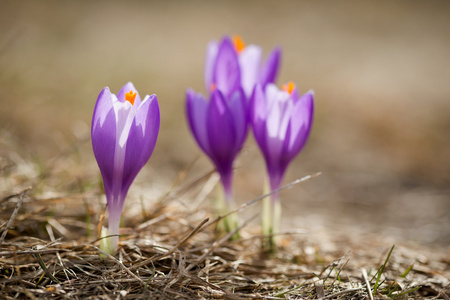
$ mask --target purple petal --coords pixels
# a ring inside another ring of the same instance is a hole
[[[291,121],[291,133],[292,137],[288,149],[289,153],[295,153],[294,156],[303,148],[309,136],[312,127],[314,108],[314,91],[310,91],[303,95],[295,105],[293,111]]]
[[[113,101],[113,106],[115,111],[116,119],[116,143],[118,147],[124,151],[126,142],[128,138],[129,132],[134,120],[135,116],[136,110],[130,102],[126,101],[122,102],[118,101]],[[116,152],[116,163],[123,164],[123,161],[117,161],[117,158],[122,157],[123,160],[123,155]]]
[[[207,130],[207,121],[208,103],[204,97],[200,94],[196,94],[193,90],[189,89],[186,93],[186,111],[189,125],[192,132],[198,144],[203,151],[209,156],[211,156],[211,153],[209,145]]]
[[[117,95],[118,101],[123,102],[125,101],[125,94],[131,91],[132,91],[137,94],[136,95],[135,101],[134,105],[137,107],[141,104],[141,100],[140,96],[138,92],[134,86],[131,82],[128,82],[121,88]]]
[[[217,89],[221,90],[225,97],[229,97],[233,92],[241,86],[241,79],[240,68],[238,58],[232,42],[229,37],[224,37],[219,47],[217,56],[214,67],[213,74],[213,83],[215,83]]]
[[[282,145],[282,150],[277,162],[279,168],[286,167],[290,162],[298,153],[299,152],[292,151],[292,149],[288,146],[290,145],[292,141],[294,141],[296,137],[293,133],[292,124],[292,119],[290,119],[286,129],[285,130],[285,137],[282,141],[281,139]]]
[[[291,126],[290,122],[285,130],[285,139],[276,141],[280,147],[280,151],[277,153],[269,153],[269,155],[266,159],[266,162],[269,175],[271,189],[274,190],[280,187],[288,165],[291,160],[292,160],[293,156],[289,156],[292,154],[286,152],[286,147],[289,143],[291,135]]]
[[[205,68],[204,72],[205,80],[205,85],[207,94],[209,94],[213,85],[213,72],[218,51],[219,47],[218,43],[216,41],[212,41],[208,43],[207,47],[205,63]]]
[[[244,92],[241,88],[234,93],[229,100],[225,102],[227,105],[234,119],[234,127],[236,128],[235,147],[235,152],[239,152],[246,138],[247,134],[248,121],[247,117],[246,104],[246,97]]]
[[[152,95],[146,97],[142,103],[137,109],[136,115],[130,130],[126,146],[123,174],[122,194],[126,194],[128,190],[138,173],[147,162],[151,156],[155,147],[160,125],[160,111],[156,95]]]
[[[286,140],[290,138],[288,134],[287,133],[288,129],[292,116],[294,105],[292,98],[288,98],[285,102],[279,101],[280,110],[281,116],[279,123],[278,131],[277,135],[278,139],[286,141]]]
[[[268,155],[267,151],[266,138],[267,134],[266,121],[268,112],[267,111],[267,103],[261,85],[258,84],[255,88],[254,93],[252,98],[251,115],[251,127],[253,128],[253,132],[255,139],[259,146],[265,157]]]
[[[293,99],[294,103],[294,104],[298,102],[300,97],[299,89],[298,89],[297,85],[294,84],[294,88],[291,93],[291,98]]]
[[[268,107],[268,113],[266,118],[267,142],[266,147],[271,159],[278,160],[281,156],[283,144],[285,137],[286,131],[289,121],[290,112],[288,108],[290,105],[292,108],[292,100],[287,92],[281,91],[273,84],[269,84],[266,88],[266,99]]]
[[[272,109],[275,105],[278,105],[279,100],[286,100],[290,97],[289,94],[279,89],[275,84],[271,83],[270,83],[265,86],[265,87],[262,85],[265,95],[265,97],[266,101],[268,109],[267,107],[268,116]]]
[[[242,86],[248,98],[251,95],[254,87],[257,82],[260,71],[261,60],[262,56],[262,51],[260,47],[253,45],[248,45],[239,55],[239,62],[241,69],[241,74]]]
[[[211,102],[208,110],[207,123],[208,138],[211,151],[211,157],[214,161],[219,172],[228,172],[237,153],[235,148],[236,136],[236,130],[233,116],[227,106],[224,98],[222,94],[219,90],[215,90],[211,96]]]
[[[269,83],[272,83],[276,81],[276,79],[278,72],[280,63],[281,55],[281,49],[277,47],[269,54],[269,55],[266,59],[261,69],[259,81],[263,86],[263,87]]]
[[[116,143],[116,122],[114,108],[113,110],[112,96],[108,87],[106,87],[99,94],[95,107],[92,121],[91,132],[91,137],[94,155],[96,159],[102,175],[106,193],[108,195],[112,194],[114,170],[114,159]]]
[[[269,84],[265,89],[265,94],[262,87],[259,83],[255,89],[251,102],[251,122],[255,138],[264,156],[270,180],[271,188],[275,189],[279,188],[289,163],[298,154],[305,144],[310,132],[313,114],[313,91],[304,95],[299,99],[291,99],[294,97],[287,93],[278,89],[275,85]]]
[[[267,167],[269,178],[271,190],[274,190],[280,188],[284,176],[287,168],[287,164],[267,164]]]

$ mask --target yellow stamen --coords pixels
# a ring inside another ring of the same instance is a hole
[[[292,93],[295,87],[295,84],[294,83],[290,81],[291,82],[289,82],[285,84],[283,84],[282,89],[283,91],[288,92],[291,96],[292,94]]]
[[[210,87],[210,93],[214,92],[216,88],[216,84],[214,83],[212,83]]]
[[[131,89],[130,92],[126,93],[125,96],[125,100],[128,101],[133,105],[134,105],[134,103],[137,93],[134,93]]]
[[[234,35],[232,38],[235,49],[237,53],[239,53],[244,50],[245,46],[246,46],[242,39],[239,35]]]

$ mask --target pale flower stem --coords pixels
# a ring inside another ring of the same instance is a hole
[[[281,216],[281,212],[282,208],[281,207],[281,203],[278,197],[273,201],[272,202],[272,207],[273,215],[272,228],[273,226],[272,233],[274,234],[272,237],[273,242],[272,244],[276,247],[278,243],[278,237],[277,235],[280,231]]]
[[[99,248],[103,251],[109,254],[111,254],[116,250],[112,248],[113,242],[112,244],[111,238],[102,238],[109,235],[109,232],[107,228],[106,227],[102,227],[101,234],[100,246]],[[100,257],[101,259],[105,259],[106,257],[107,256],[102,253],[100,253]]]
[[[110,218],[109,221],[108,231],[109,235],[115,235],[108,238],[107,239],[113,252],[116,250],[118,245],[119,237],[119,236],[120,216],[119,214],[119,218]],[[111,255],[112,253],[112,252],[110,253]]]
[[[266,197],[263,199],[262,216],[262,224],[261,222],[262,230],[262,234],[265,235],[271,235],[272,231],[272,214],[271,205],[272,201],[271,197]],[[263,188],[263,194],[268,194],[270,190],[269,187],[267,180],[265,180]]]
[[[120,225],[121,211],[117,209],[115,209],[111,206],[112,207],[108,207],[108,228],[103,227],[101,234],[102,239],[100,242],[100,249],[109,254],[113,254],[116,250],[118,246],[119,238],[119,229]],[[110,235],[114,235],[114,236],[103,238],[104,237]]]
[[[278,237],[275,235],[280,231],[281,213],[281,205],[278,193],[274,193],[269,197],[265,197],[263,200],[262,225],[262,235],[268,236],[263,244],[263,248],[267,250],[272,253],[276,252],[278,241]],[[264,186],[264,194],[268,194],[270,190],[269,185],[266,179]]]
[[[226,193],[224,188],[221,186],[216,190],[218,191],[217,195],[215,208],[216,212],[219,216],[227,214],[235,208],[234,201],[233,197],[230,194],[230,192]],[[217,230],[221,233],[228,233],[234,230],[238,227],[238,216],[234,213],[233,213],[220,221],[217,226]],[[239,239],[239,234],[237,232],[231,239]]]

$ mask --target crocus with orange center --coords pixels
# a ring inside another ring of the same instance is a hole
[[[284,84],[281,90],[275,84],[268,84],[264,89],[261,85],[257,85],[251,100],[250,120],[255,139],[264,157],[268,174],[270,185],[272,191],[280,188],[283,177],[290,162],[297,156],[304,146],[310,134],[313,119],[314,105],[314,92],[310,91],[302,95],[300,95],[294,83]],[[281,213],[278,198],[278,193],[274,193],[271,198],[271,204],[265,207],[266,211],[263,214],[263,232],[270,235],[278,231],[280,214]]]
[[[209,91],[213,83],[218,84],[219,89],[226,91],[222,86],[232,86],[238,84],[242,87],[248,100],[249,99],[256,84],[260,84],[264,87],[269,83],[275,82],[278,73],[281,57],[281,49],[277,47],[273,49],[262,64],[262,51],[261,47],[254,45],[246,45],[239,35],[232,38],[225,36],[220,42],[214,41],[209,42],[207,48],[205,68],[205,78],[206,90]],[[224,68],[220,66],[226,65],[231,58],[222,55],[218,55],[223,47],[227,47],[230,43],[235,54],[237,56],[239,65],[239,76],[230,68]]]
[[[119,227],[122,209],[129,189],[136,176],[149,159],[155,147],[160,125],[160,112],[156,95],[146,96],[142,101],[134,85],[130,82],[121,88],[117,96],[111,93],[107,86],[99,94],[95,107],[92,122],[91,135],[94,154],[101,172],[107,200],[108,214],[108,234],[114,236],[107,238],[107,246],[104,250],[111,253],[117,248],[118,242]]]
[[[233,172],[233,163],[242,147],[247,135],[248,119],[246,97],[240,82],[240,69],[237,54],[230,39],[225,38],[218,49],[215,71],[213,79],[209,84],[207,97],[190,89],[186,92],[186,111],[189,125],[195,139],[202,150],[213,162],[220,176],[225,197],[224,203],[217,203],[221,208],[218,214],[223,214],[228,212],[234,207],[232,186]],[[237,227],[237,219],[230,215],[233,219],[224,220],[226,231],[231,231]]]

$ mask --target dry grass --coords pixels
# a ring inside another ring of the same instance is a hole
[[[40,170],[35,164],[27,162],[22,166],[11,160],[4,159],[2,163],[2,191],[0,219],[0,299],[87,299],[323,299],[401,299],[414,298],[447,299],[450,294],[449,279],[449,262],[438,255],[426,252],[426,256],[407,245],[398,245],[389,254],[389,248],[373,237],[356,237],[349,233],[333,238],[334,250],[329,250],[329,240],[313,241],[300,230],[282,234],[280,251],[275,255],[269,255],[261,251],[261,244],[265,237],[258,235],[259,230],[251,218],[243,223],[240,229],[241,241],[230,241],[227,236],[218,237],[213,229],[217,219],[212,220],[212,214],[204,200],[215,181],[211,172],[193,181],[183,171],[169,191],[148,209],[142,208],[138,214],[132,216],[125,211],[118,254],[100,260],[99,241],[96,237],[97,224],[101,223],[104,206],[101,188],[78,179],[78,191],[54,193],[49,197],[45,187],[62,174],[39,173],[32,176],[31,170]],[[59,157],[54,163],[64,171],[73,163]],[[23,186],[29,183],[35,187],[14,192],[18,186]],[[240,207],[244,210],[259,200],[255,200]],[[350,246],[351,252],[342,252]]]

